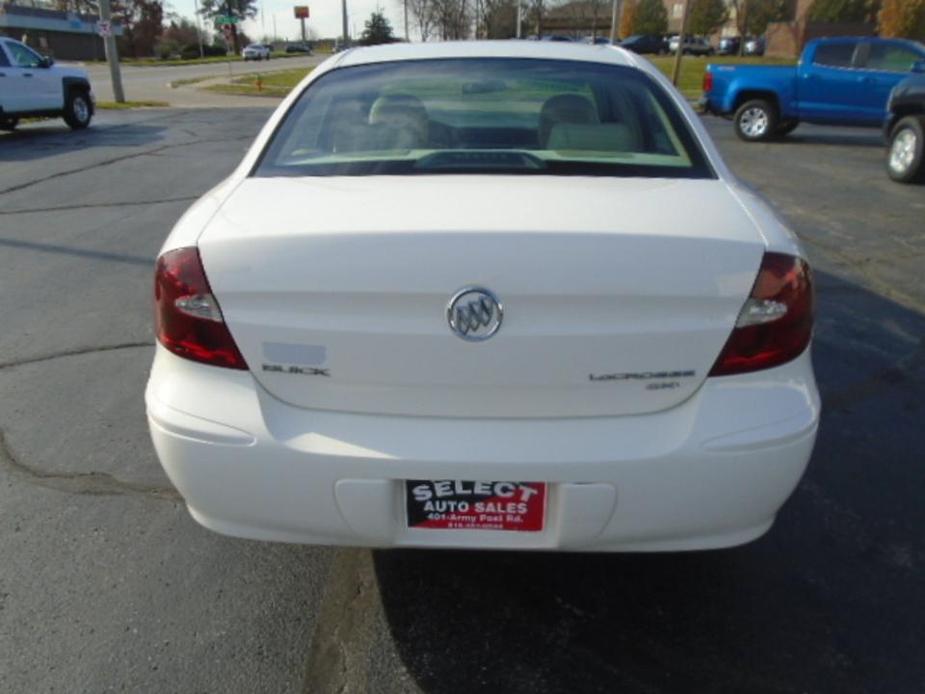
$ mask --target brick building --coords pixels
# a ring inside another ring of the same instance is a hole
[[[103,42],[97,33],[97,22],[99,18],[94,16],[12,4],[4,4],[0,1],[0,34],[19,40],[24,40],[31,47],[42,53],[60,60],[101,60],[105,58]],[[115,23],[112,31],[117,35],[121,35],[123,29]]]

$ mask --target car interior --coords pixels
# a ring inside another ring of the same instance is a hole
[[[320,130],[317,146],[322,152],[339,153],[431,149],[515,149],[614,152],[647,152],[675,155],[677,151],[661,122],[652,112],[653,106],[624,93],[609,90],[604,99],[595,103],[587,96],[575,93],[557,93],[543,101],[533,123],[518,126],[454,124],[452,114],[431,114],[423,101],[414,95],[401,93],[334,101]]]

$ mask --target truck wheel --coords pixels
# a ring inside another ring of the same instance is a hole
[[[8,118],[0,118],[0,130],[12,132],[17,126],[19,121],[19,117],[10,117]]]
[[[92,107],[88,95],[83,91],[71,89],[68,93],[65,103],[63,118],[69,127],[74,130],[83,129],[88,126],[92,117]]]
[[[799,120],[794,119],[790,120],[784,120],[779,123],[776,129],[776,135],[779,137],[784,137],[796,129],[799,124]]]
[[[767,141],[776,135],[778,120],[777,110],[770,102],[760,99],[755,99],[743,103],[736,112],[734,118],[735,132],[740,139],[748,142]]]
[[[922,182],[925,178],[925,166],[923,162],[925,146],[925,116],[907,116],[899,121],[892,131],[887,157],[887,172],[892,180],[903,183]]]

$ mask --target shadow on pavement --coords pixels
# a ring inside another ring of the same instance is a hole
[[[787,136],[774,141],[773,144],[783,144],[800,145],[810,144],[836,146],[848,146],[886,148],[886,143],[881,131],[876,129],[862,130],[849,130],[843,132],[836,128],[804,130],[805,126],[801,126]]]
[[[925,317],[833,276],[818,273],[819,310],[814,357],[824,404],[823,425],[808,473],[769,534],[751,545],[726,551],[656,555],[576,555],[451,552],[379,551],[373,555],[384,609],[400,658],[423,691],[444,694],[478,691],[529,692],[906,692],[925,691],[925,593],[922,589],[925,563],[925,503],[925,452],[922,448],[922,408],[925,401]]]
[[[168,130],[167,125],[140,124],[109,125],[92,125],[88,129],[80,131],[71,131],[62,121],[49,120],[26,125],[10,133],[0,133],[0,162],[27,162],[79,151],[93,147],[138,147],[158,142],[164,139]]]

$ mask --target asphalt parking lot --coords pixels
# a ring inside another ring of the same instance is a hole
[[[150,290],[153,259],[169,229],[188,204],[231,170],[270,111],[256,108],[145,111],[102,114],[88,132],[72,133],[50,120],[0,139],[0,692],[174,691],[179,692],[703,692],[912,694],[925,691],[925,359],[925,188],[893,185],[883,171],[879,132],[801,127],[785,142],[750,146],[736,141],[727,122],[707,120],[731,167],[770,199],[803,239],[817,272],[819,313],[814,358],[825,409],[819,440],[807,475],[768,536],[744,548],[710,553],[612,556],[343,550],[258,543],[221,537],[196,526],[159,468],[145,431],[142,392],[151,356]]]

